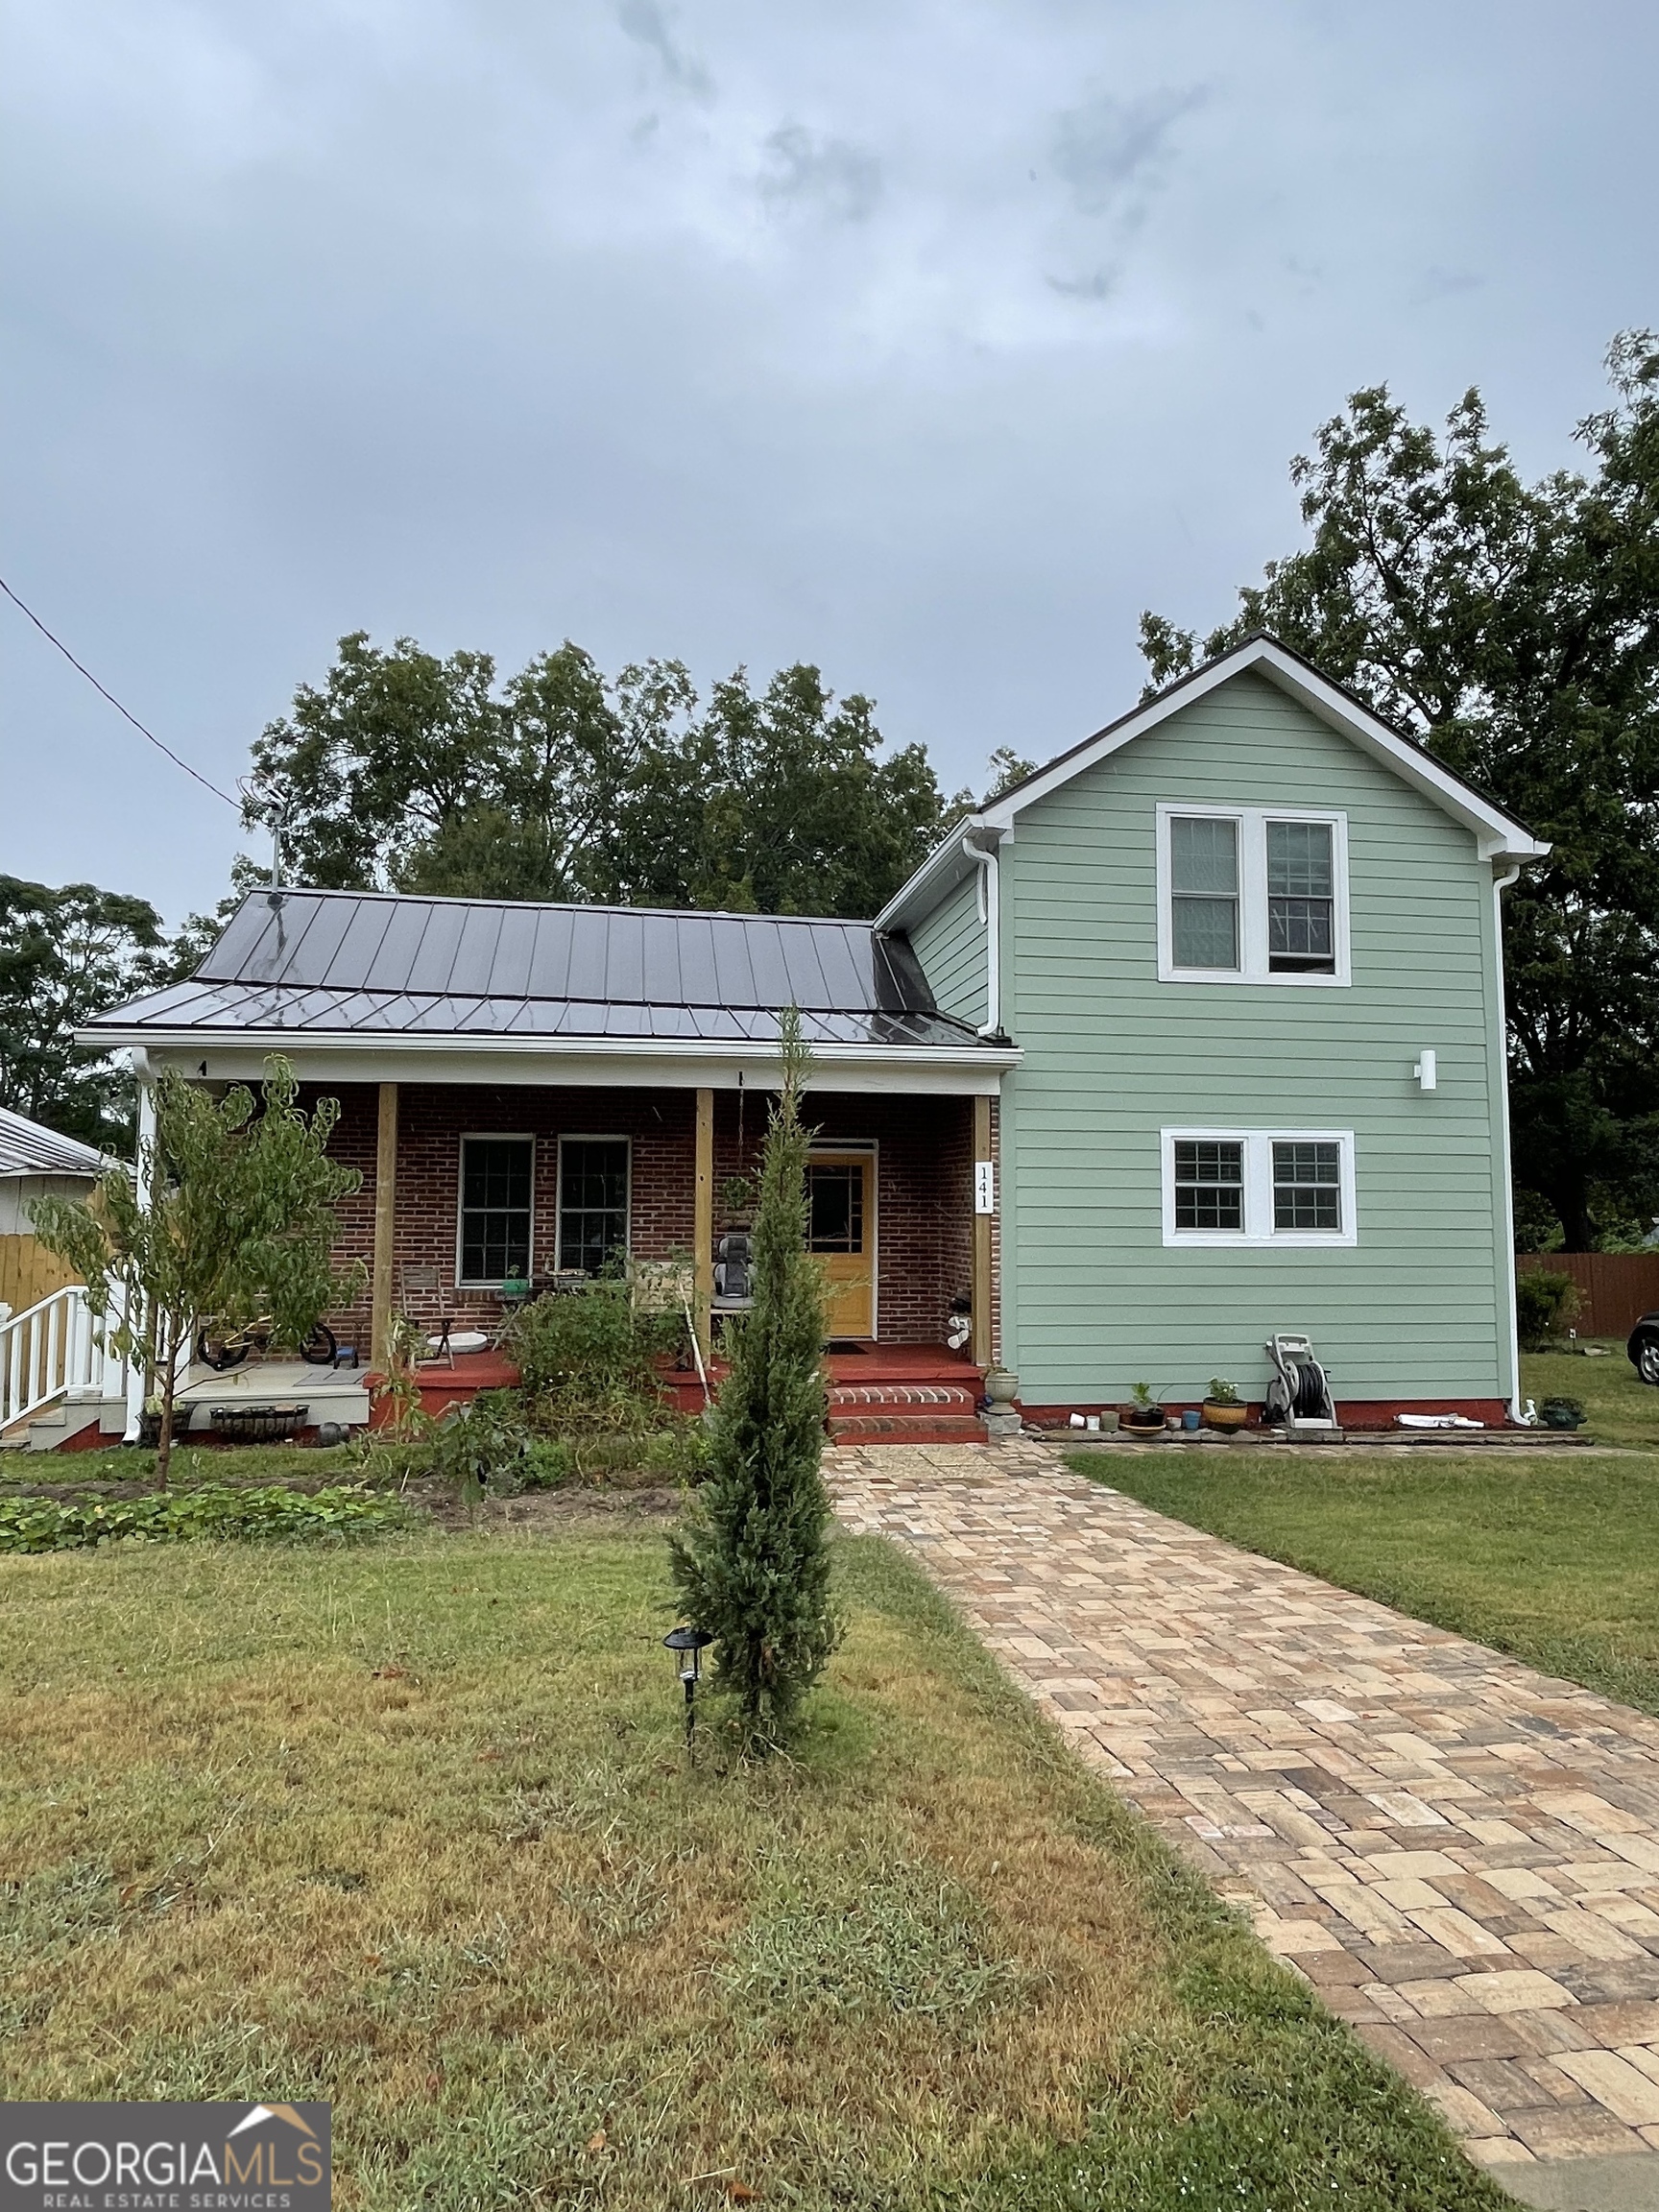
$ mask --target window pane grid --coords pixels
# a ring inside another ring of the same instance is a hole
[[[460,1278],[463,1283],[493,1282],[528,1275],[531,1256],[533,1162],[534,1141],[528,1138],[466,1139],[463,1142]]]
[[[808,1250],[817,1253],[861,1253],[864,1248],[863,1209],[864,1170],[861,1165],[812,1164],[807,1168],[808,1227]]]
[[[1170,823],[1173,958],[1177,967],[1237,971],[1239,965],[1238,824],[1230,820],[1201,817],[1174,817]]]
[[[1178,1229],[1242,1232],[1243,1224],[1243,1144],[1238,1141],[1177,1141],[1174,1147],[1175,1220]]]
[[[1273,1143],[1274,1228],[1283,1231],[1341,1231],[1340,1179],[1340,1146],[1333,1142],[1280,1141]]]
[[[628,1250],[628,1146],[625,1140],[566,1140],[560,1146],[559,1267],[597,1275]]]

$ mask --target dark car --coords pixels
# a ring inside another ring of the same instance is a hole
[[[1659,1386],[1659,1312],[1648,1312],[1638,1319],[1627,1341],[1627,1355],[1643,1382]]]

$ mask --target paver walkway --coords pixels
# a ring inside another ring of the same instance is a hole
[[[826,1464],[843,1522],[905,1543],[1075,1746],[1252,1917],[1265,1944],[1316,1984],[1325,2002],[1441,2107],[1473,2154],[1523,2186],[1527,2162],[1659,2150],[1659,1721],[1149,1511],[1128,1497],[1072,1476],[1045,1445],[838,1450]]]

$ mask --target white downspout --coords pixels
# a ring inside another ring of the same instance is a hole
[[[1502,1161],[1503,1220],[1512,1384],[1510,1414],[1519,1423],[1524,1406],[1521,1381],[1514,1239],[1514,1211],[1507,1072],[1507,1043],[1503,930],[1502,893],[1521,877],[1521,864],[1517,861],[1503,874],[1493,874],[1493,917],[1496,974],[1498,1078],[1499,1082],[1499,1131]]]
[[[999,868],[997,847],[987,850],[975,844],[970,832],[964,835],[962,846],[967,856],[978,863],[982,872],[978,881],[979,914],[987,932],[986,1003],[987,1021],[976,1032],[984,1038],[1000,1035],[1000,953]]]

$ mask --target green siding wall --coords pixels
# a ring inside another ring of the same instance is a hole
[[[941,1011],[978,1027],[987,1021],[986,930],[978,913],[977,864],[974,864],[974,877],[954,888],[923,921],[909,929],[909,938]]]
[[[1004,1082],[1002,1116],[1004,1350],[1028,1404],[1118,1399],[1136,1378],[1188,1400],[1217,1373],[1258,1397],[1268,1375],[1262,1344],[1273,1328],[1307,1331],[1332,1371],[1337,1398],[1507,1397],[1511,1386],[1492,876],[1466,829],[1261,678],[1245,673],[1023,812],[1003,853],[1004,1022],[1026,1059]],[[1157,972],[1155,805],[1178,801],[1340,807],[1348,816],[1353,984],[1347,988],[1160,983]],[[1358,1245],[1332,1249],[1166,1249],[1162,1241],[1160,1129],[1181,1124],[1351,1128],[1356,1136]],[[1423,1046],[1438,1052],[1438,1091],[1421,1094],[1410,1070]]]

